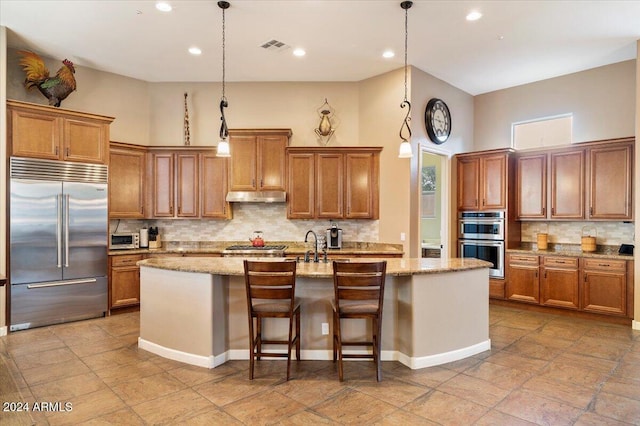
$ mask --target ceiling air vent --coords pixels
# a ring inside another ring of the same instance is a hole
[[[289,48],[291,46],[289,46],[283,42],[273,39],[270,40],[265,42],[260,45],[260,47],[266,50],[276,52],[285,50]]]

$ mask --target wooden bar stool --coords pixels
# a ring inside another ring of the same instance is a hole
[[[254,261],[244,260],[244,267],[248,309],[250,352],[250,379],[253,380],[255,359],[260,360],[261,356],[272,357],[287,357],[287,381],[290,376],[291,350],[295,343],[296,359],[300,361],[300,303],[295,297],[296,261]],[[262,322],[263,318],[289,318],[288,340],[276,340],[262,338]],[[262,344],[277,345],[287,345],[287,353],[263,352]],[[296,332],[293,338],[293,331],[294,319]],[[254,334],[254,318],[256,325]]]
[[[377,381],[382,381],[381,358],[381,336],[384,289],[386,274],[386,261],[376,262],[341,262],[333,261],[334,288],[335,294],[332,301],[333,313],[333,361],[338,360],[339,381],[344,381],[343,364],[343,358],[372,358],[375,364]],[[341,326],[341,319],[372,319],[372,333],[371,340],[361,341],[346,341],[342,339]],[[372,347],[372,352],[357,354],[353,353],[343,354],[343,346],[359,346]]]

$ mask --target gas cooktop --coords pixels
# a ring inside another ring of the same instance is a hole
[[[236,250],[257,251],[280,250],[284,250],[288,246],[282,245],[266,245],[261,247],[257,246],[247,245],[234,245],[226,248],[225,250]]]
[[[226,248],[222,253],[224,257],[238,256],[261,257],[284,257],[284,251],[287,246],[283,245],[266,245],[261,247],[257,247],[250,245],[234,245]]]

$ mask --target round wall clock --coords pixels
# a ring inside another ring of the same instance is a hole
[[[451,132],[451,114],[445,102],[440,99],[432,98],[428,103],[425,110],[425,124],[428,136],[435,144],[442,144],[447,140]]]

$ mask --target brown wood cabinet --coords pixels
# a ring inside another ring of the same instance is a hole
[[[93,163],[107,164],[109,152],[109,125],[115,118],[78,112],[47,106],[16,101],[7,101],[8,123],[8,139],[12,156]]]
[[[506,284],[505,279],[489,278],[489,297],[493,299],[505,299]],[[439,257],[441,256],[436,256]]]
[[[561,148],[543,152],[539,151],[520,154],[517,161],[517,219],[597,220],[633,220],[633,156],[634,138],[621,139],[585,143],[569,148]]]
[[[507,271],[506,294],[506,299],[524,302],[538,304],[540,300],[539,258],[537,255],[521,254],[507,254]]]
[[[140,269],[137,262],[143,259],[143,255],[138,254],[134,255],[115,255],[109,256],[110,269],[109,280],[109,309],[134,306],[140,304]]]
[[[517,160],[517,170],[516,187],[518,188],[516,200],[517,217],[520,219],[539,219],[547,217],[547,154],[521,155]]]
[[[474,153],[457,155],[457,204],[458,210],[503,210],[507,208],[508,198],[509,156],[512,150],[498,150],[481,153]]]
[[[231,156],[229,166],[229,191],[284,191],[286,182],[285,170],[286,164],[285,149],[288,145],[292,130],[286,129],[231,129],[229,133],[230,152]]]
[[[146,151],[144,147],[111,142],[110,147],[109,172],[109,218],[144,218],[145,172],[145,156]]]
[[[348,219],[370,219],[377,218],[379,209],[378,203],[379,183],[379,161],[378,154],[371,152],[349,152],[345,154],[345,196],[346,212],[344,217]]]
[[[589,177],[589,207],[587,213],[589,219],[624,220],[629,220],[633,218],[632,200],[633,164],[633,144],[631,140],[606,146],[596,147],[588,149]]]
[[[200,215],[204,218],[209,218],[230,219],[232,216],[232,210],[230,204],[226,201],[228,172],[228,160],[225,158],[217,157],[215,153],[202,153],[200,166],[201,174],[200,187],[201,191],[200,196],[202,206]]]
[[[633,261],[572,256],[548,255],[540,255],[521,253],[507,253],[506,299],[549,307],[560,308],[589,313],[603,314],[620,317],[633,317]]]
[[[627,316],[627,262],[623,260],[596,259],[584,258],[582,261],[582,304],[581,306],[584,311],[614,315]]]
[[[356,147],[332,148],[291,147],[287,149],[288,173],[288,202],[287,217],[291,219],[312,218],[338,219],[349,218],[376,219],[379,215],[379,154],[382,148]]]
[[[579,265],[577,257],[553,256],[543,256],[542,260],[540,294],[540,305],[549,306],[578,310],[579,306]]]
[[[585,167],[584,150],[579,149],[566,152],[550,153],[550,168],[551,206],[550,219],[584,219],[584,171]]]
[[[157,218],[194,218],[200,216],[199,203],[199,157],[197,152],[168,151],[151,149],[149,153],[149,170],[151,185],[150,199],[151,203],[151,216]]]
[[[287,158],[288,164],[288,202],[287,217],[291,219],[311,219],[316,217],[315,194],[315,157],[314,153],[309,153],[301,152],[299,153],[289,153]]]
[[[316,192],[317,198],[317,218],[340,218],[344,217],[345,179],[344,172],[344,164],[345,159],[344,154],[337,152],[320,152],[316,154],[317,168],[316,176],[317,180]],[[367,194],[362,197],[367,198],[371,196],[371,188],[355,188],[355,185],[350,185],[351,191],[350,195],[357,199],[356,193],[361,190]],[[366,178],[372,179],[371,175]],[[365,170],[363,173],[368,174]]]

